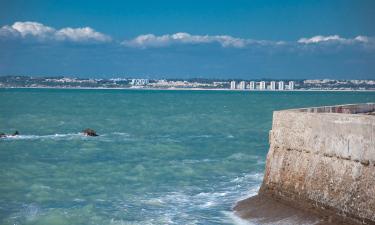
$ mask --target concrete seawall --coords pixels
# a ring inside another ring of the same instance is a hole
[[[369,104],[350,105],[310,108],[279,111],[274,112],[272,128],[270,132],[270,149],[268,153],[265,173],[263,183],[257,196],[238,202],[234,209],[239,216],[261,224],[304,224],[375,224],[375,104]]]

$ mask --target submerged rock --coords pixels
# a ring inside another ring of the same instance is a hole
[[[88,128],[84,130],[83,129],[83,134],[87,136],[99,136],[96,132],[95,130]]]
[[[0,133],[0,138],[5,138],[7,135],[4,133]]]

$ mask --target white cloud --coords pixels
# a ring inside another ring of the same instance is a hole
[[[178,45],[210,44],[215,43],[226,48],[245,48],[254,46],[257,47],[264,47],[284,49],[298,47],[311,46],[321,46],[328,49],[327,44],[354,45],[362,47],[371,50],[375,49],[375,38],[361,35],[351,38],[345,38],[338,35],[331,35],[327,36],[319,35],[308,38],[304,37],[296,41],[288,41],[278,40],[274,41],[264,40],[258,40],[234,37],[229,35],[194,35],[183,32],[162,35],[148,34],[141,35],[129,40],[125,40],[120,43],[124,46],[138,48],[163,47],[180,44]],[[99,32],[89,27],[75,28],[67,27],[58,29],[44,25],[42,23],[26,21],[27,22],[16,22],[12,25],[7,25],[0,27],[0,39],[27,39],[36,40],[42,42],[46,41],[48,42],[52,41],[61,42],[67,41],[77,43],[103,43],[112,41],[111,37],[105,34]]]
[[[153,34],[148,34],[140,35],[132,39],[123,41],[122,44],[127,47],[141,48],[160,47],[164,47],[173,45],[178,44],[204,44],[217,43],[223,47],[230,48],[245,48],[251,46],[262,46],[275,47],[286,46],[290,44],[289,42],[283,41],[258,40],[252,39],[248,39],[235,37],[228,35],[193,35],[188,33],[181,32],[177,33],[157,36]]]
[[[298,43],[303,44],[309,44],[328,43],[335,43],[346,44],[365,43],[369,43],[370,38],[365,36],[358,36],[354,38],[343,38],[338,35],[322,36],[320,35],[309,38],[302,38],[298,40]]]
[[[55,29],[47,26],[44,26],[43,24],[35,22],[16,22],[10,27],[12,28],[16,31],[23,37],[25,37],[29,35],[41,38],[45,38],[49,36],[49,35],[53,35],[55,31]]]
[[[333,41],[342,41],[344,40],[337,35],[325,36],[318,35],[310,38],[302,38],[298,40],[298,43],[309,44],[322,42]]]
[[[249,40],[238,38],[233,37],[228,35],[217,35],[213,36],[207,35],[193,35],[186,33],[181,32],[179,33],[171,34],[167,34],[159,36],[153,35],[155,34],[150,34],[140,35],[135,38],[131,40],[126,40],[121,43],[124,45],[130,47],[146,48],[149,47],[161,47],[168,46],[174,44],[196,44],[213,43],[217,43],[224,47],[231,47],[240,48],[244,47],[248,44]]]
[[[107,42],[112,39],[108,36],[96,31],[90,27],[78,28],[72,28],[68,27],[57,30],[56,29],[42,24],[37,22],[16,22],[10,26],[6,25],[0,28],[0,37],[7,38],[35,38],[38,40],[43,41],[47,40],[58,41],[85,42]]]
[[[0,28],[0,39],[1,37],[6,38],[12,38],[19,37],[21,35],[20,32],[19,32],[10,26],[7,25]]]
[[[69,28],[64,28],[60,30],[58,30],[55,34],[55,38],[58,40],[67,40],[75,42],[94,41],[103,42],[107,42],[111,40],[112,39],[108,36],[98,32],[93,29],[89,27],[79,28],[73,28],[67,27]]]
[[[358,36],[354,38],[354,40],[359,42],[366,43],[372,42],[374,41],[373,39],[366,36]]]

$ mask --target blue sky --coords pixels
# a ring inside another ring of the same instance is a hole
[[[220,78],[302,78],[375,79],[375,27],[372,23],[375,19],[375,1],[347,0],[313,1],[275,1],[204,0],[176,1],[62,1],[46,0],[32,1],[2,0],[0,4],[0,75],[61,75],[87,77],[123,77],[174,78],[197,77]]]

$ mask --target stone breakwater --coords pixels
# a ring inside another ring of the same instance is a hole
[[[234,209],[239,216],[261,224],[375,224],[375,103],[348,105],[286,110],[274,112],[272,128],[270,132],[270,148],[268,153],[263,183],[257,196],[238,202]]]

